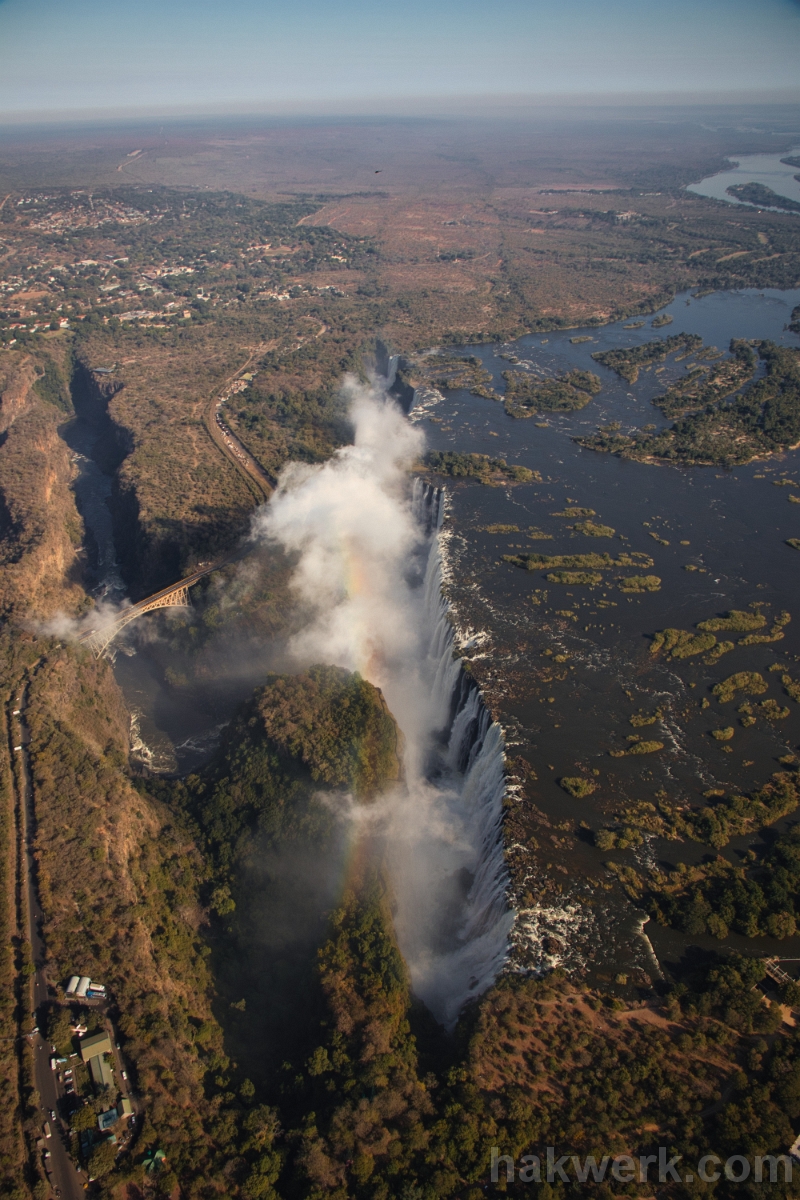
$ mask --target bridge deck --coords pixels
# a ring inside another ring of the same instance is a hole
[[[168,601],[171,596],[183,593],[185,604],[187,590],[200,580],[227,565],[243,558],[250,552],[251,546],[247,545],[222,559],[194,571],[193,573],[124,609],[112,620],[99,628],[88,630],[79,637],[78,641],[91,646],[98,655],[102,653],[120,630],[141,615],[158,608],[169,607],[162,601]]]

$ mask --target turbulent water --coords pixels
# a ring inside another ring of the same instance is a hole
[[[421,684],[433,698],[434,720],[428,734],[430,756],[425,774],[409,781],[407,801],[399,806],[390,823],[390,855],[397,901],[396,923],[398,938],[411,971],[414,988],[444,1024],[453,1024],[465,1000],[484,991],[494,980],[508,953],[508,936],[514,919],[507,901],[508,878],[504,859],[501,823],[505,790],[504,741],[500,728],[492,719],[477,687],[455,656],[455,634],[442,588],[441,524],[444,512],[444,492],[415,481],[414,512],[422,528],[430,530],[421,606],[422,645]]]
[[[372,807],[349,809],[357,836],[363,832],[381,848],[392,889],[397,936],[416,992],[444,1025],[452,1025],[465,1001],[490,985],[505,960],[513,915],[509,909],[501,827],[505,781],[503,736],[455,654],[455,633],[442,592],[441,528],[445,494],[418,481],[408,495],[408,466],[421,450],[422,440],[381,386],[365,389],[350,381],[351,411],[355,440],[321,466],[288,465],[275,495],[256,520],[255,535],[277,541],[299,557],[293,580],[298,604],[308,621],[288,646],[297,666],[323,660],[357,671],[381,689],[404,735],[404,780]]]
[[[686,625],[720,610],[766,600],[777,610],[795,607],[798,555],[785,542],[799,534],[800,509],[781,477],[800,477],[800,451],[729,472],[662,468],[589,453],[570,439],[611,421],[627,428],[666,420],[650,401],[686,364],[643,373],[633,389],[591,358],[595,350],[637,345],[662,335],[646,324],[619,322],[572,340],[576,331],[527,336],[513,345],[469,347],[491,373],[498,391],[509,360],[546,378],[574,368],[599,371],[604,389],[585,410],[515,422],[497,404],[463,393],[417,392],[408,420],[386,397],[387,380],[373,390],[350,386],[356,440],[324,464],[287,466],[276,497],[258,513],[254,536],[281,544],[297,557],[296,598],[306,623],[290,645],[233,679],[177,690],[164,684],[165,665],[186,666],[168,645],[145,640],[159,618],[133,624],[129,654],[119,654],[114,670],[138,722],[141,759],[185,772],[207,758],[221,725],[266,672],[328,661],[357,671],[381,688],[405,738],[405,782],[367,811],[348,808],[353,837],[382,841],[394,896],[396,930],[416,991],[448,1025],[466,998],[480,992],[501,968],[541,971],[553,966],[658,973],[635,906],[607,883],[602,855],[587,832],[610,822],[618,804],[656,799],[660,790],[692,804],[710,786],[752,790],[768,779],[777,759],[798,745],[797,708],[778,729],[766,723],[737,733],[732,754],[711,743],[693,679],[650,656],[645,632]],[[577,595],[504,564],[503,554],[533,549],[555,554],[593,549],[558,514],[573,502],[589,506],[633,549],[652,555],[663,587],[656,593],[625,598],[609,583]],[[798,290],[679,296],[668,308],[669,332],[701,333],[706,343],[726,347],[731,337],[772,338],[781,346],[799,343],[785,325],[800,296]],[[422,430],[433,449],[501,455],[540,474],[541,483],[502,489],[461,481],[446,496],[419,481],[409,488],[409,467],[424,449]],[[501,840],[502,801],[517,794],[504,778],[504,741],[462,661],[489,657],[484,677],[518,763],[528,762],[535,810],[531,830]],[[659,706],[664,753],[656,758],[609,760],[608,750],[629,735],[631,710]],[[758,647],[736,650],[746,668],[765,671],[778,653],[791,663],[800,653],[797,611],[774,655]],[[626,852],[637,868],[675,861],[676,843],[649,838],[645,846]],[[594,768],[599,782],[594,796],[577,801],[561,790],[559,778]],[[681,935],[648,925],[659,958],[682,953]],[[464,622],[484,631],[472,641],[458,629],[444,591]],[[513,867],[516,914],[510,909],[505,861]],[[727,949],[761,950],[730,934]],[[540,679],[543,664],[562,664],[547,683]],[[545,532],[545,543],[526,538],[528,526]],[[683,845],[680,855],[701,857],[703,848]],[[766,674],[778,697],[780,675]]]
[[[541,971],[553,966],[593,972],[598,980],[658,974],[656,961],[675,962],[690,944],[730,952],[800,955],[800,936],[788,943],[730,933],[722,944],[709,934],[689,936],[650,921],[642,937],[642,913],[608,874],[609,853],[595,845],[595,831],[620,824],[627,812],[667,798],[695,806],[713,789],[737,795],[756,791],[800,745],[800,711],[781,687],[781,663],[793,670],[800,654],[800,615],[797,608],[798,553],[789,541],[800,535],[800,450],[732,469],[657,466],[590,452],[571,439],[610,425],[626,430],[671,423],[650,401],[692,368],[693,361],[676,360],[643,372],[632,386],[592,358],[597,351],[637,346],[674,333],[700,334],[705,344],[726,348],[732,338],[768,339],[787,347],[800,345],[800,339],[786,327],[800,290],[679,295],[664,311],[671,323],[661,331],[649,321],[621,321],[600,329],[527,335],[511,345],[463,347],[454,353],[478,357],[500,394],[508,363],[545,379],[576,369],[595,371],[604,387],[585,409],[514,421],[499,404],[462,391],[417,393],[409,416],[435,451],[485,454],[536,472],[536,483],[488,488],[473,480],[456,481],[448,494],[447,589],[461,620],[486,633],[476,653],[465,649],[507,734],[514,773],[521,779],[525,803],[510,807],[505,844],[517,910],[508,967]],[[742,645],[717,665],[668,662],[650,653],[654,630],[693,627],[703,618],[764,603],[768,614],[790,611],[793,619],[774,646]],[[623,551],[648,555],[660,583],[658,592],[627,596],[610,573],[598,587],[557,585],[546,570],[521,571],[504,557],[533,552],[552,555]],[[741,670],[761,672],[783,716],[744,728],[735,707],[715,706],[711,689],[719,680]],[[701,861],[708,847],[648,834],[640,846],[612,853],[613,862],[641,873]],[[640,757],[610,757],[640,731],[631,718],[640,711],[655,717],[650,728],[664,751]],[[615,531],[607,540],[584,536],[567,514],[575,504]],[[594,794],[572,798],[559,781],[577,775],[590,776]],[[759,839],[743,836],[722,851],[734,867]],[[709,731],[735,724],[735,737],[722,748]]]

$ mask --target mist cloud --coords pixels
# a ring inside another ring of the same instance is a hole
[[[412,707],[419,704],[418,665],[421,652],[420,597],[413,587],[415,559],[423,544],[422,531],[413,516],[408,488],[408,468],[424,448],[423,434],[409,424],[396,404],[377,385],[368,387],[349,377],[344,384],[355,432],[354,443],[341,449],[323,465],[289,464],[282,473],[276,493],[254,520],[254,536],[279,542],[288,551],[299,556],[292,583],[299,605],[308,612],[305,628],[289,641],[289,652],[298,667],[321,661],[355,670],[384,691],[389,704],[408,737],[418,725]]]
[[[364,836],[380,852],[392,887],[396,934],[416,991],[443,1024],[452,1026],[464,1001],[488,987],[504,961],[512,916],[505,901],[506,878],[500,831],[504,777],[503,739],[474,689],[466,690],[455,722],[450,711],[461,670],[452,653],[452,631],[441,595],[441,567],[438,540],[431,542],[413,508],[408,468],[423,450],[423,438],[379,385],[367,387],[350,378],[345,384],[355,440],[322,465],[291,464],[284,470],[275,494],[254,520],[253,536],[297,556],[292,585],[306,622],[289,643],[289,654],[297,667],[323,661],[357,671],[381,689],[405,737],[404,780],[367,808],[343,797],[338,809],[357,837]]]

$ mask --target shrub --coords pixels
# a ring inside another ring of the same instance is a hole
[[[560,786],[571,795],[577,798],[583,798],[593,793],[596,788],[596,784],[592,781],[583,777],[562,777],[559,782]]]
[[[767,691],[768,685],[761,675],[757,672],[738,672],[717,684],[712,688],[712,692],[723,704],[733,700],[737,692],[741,691],[752,695],[760,695]]]

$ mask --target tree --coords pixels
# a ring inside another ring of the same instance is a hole
[[[90,1177],[99,1178],[108,1174],[113,1170],[116,1158],[116,1151],[113,1143],[109,1141],[103,1141],[94,1148],[88,1160],[88,1169]]]
[[[59,1006],[50,1010],[47,1021],[47,1030],[50,1041],[60,1051],[70,1052],[72,1048],[71,1017],[70,1010]]]
[[[72,1130],[79,1132],[97,1128],[97,1116],[91,1104],[86,1104],[73,1115],[70,1124]]]

